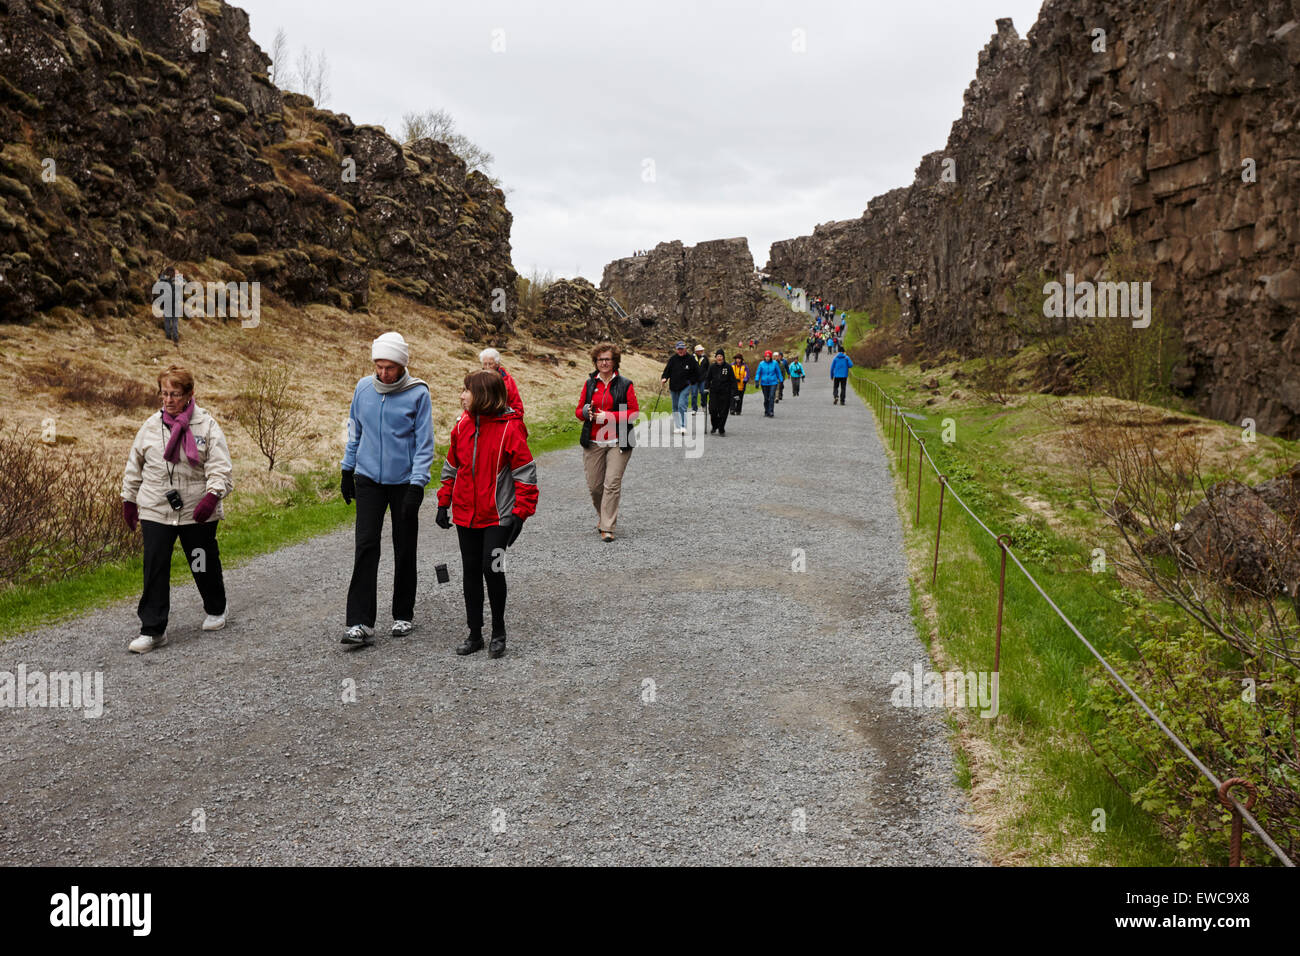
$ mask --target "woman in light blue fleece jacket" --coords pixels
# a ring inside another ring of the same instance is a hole
[[[391,635],[404,637],[414,629],[418,516],[434,457],[434,440],[431,399],[427,383],[408,375],[409,349],[401,334],[388,331],[372,342],[375,373],[360,380],[355,389],[349,415],[348,440],[342,464],[341,494],[348,504],[355,496],[357,508],[354,568],[347,598],[345,644],[366,644],[373,637],[377,611],[376,588],[384,512],[391,508],[395,557]]]

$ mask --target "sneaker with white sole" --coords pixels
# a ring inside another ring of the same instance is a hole
[[[147,653],[153,650],[166,645],[169,641],[166,635],[153,636],[141,634],[129,644],[129,651],[136,653]]]
[[[207,631],[213,631],[223,629],[226,623],[226,617],[224,613],[220,615],[207,615],[202,625],[202,630]]]
[[[395,620],[390,631],[391,636],[398,637],[403,637],[409,635],[415,628],[414,622],[401,620]]]
[[[373,628],[363,625],[356,625],[348,628],[340,643],[354,645],[370,643],[374,633]]]

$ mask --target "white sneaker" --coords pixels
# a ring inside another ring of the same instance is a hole
[[[344,644],[362,644],[369,643],[374,634],[373,628],[363,625],[355,625],[347,629],[341,641]]]
[[[224,613],[220,615],[207,615],[201,627],[205,631],[213,631],[223,629],[226,623],[226,618]]]
[[[679,428],[674,428],[674,434],[686,435],[688,432],[686,428]]]
[[[410,621],[398,620],[393,623],[390,632],[391,636],[398,637],[408,636],[415,628],[414,623]]]
[[[141,634],[129,644],[129,651],[136,653],[147,653],[155,649],[166,645],[169,641],[166,635],[154,636]]]

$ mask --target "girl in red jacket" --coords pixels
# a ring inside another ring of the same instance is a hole
[[[525,440],[521,415],[509,408],[506,387],[499,373],[477,370],[466,375],[460,401],[465,412],[450,432],[450,445],[442,468],[436,523],[445,529],[456,523],[463,566],[463,583],[469,636],[456,650],[462,656],[482,649],[483,588],[486,580],[492,623],[489,657],[498,658],[504,654],[506,638],[504,619],[507,590],[504,569],[504,553],[519,535],[524,520],[534,515],[538,498],[536,464]]]

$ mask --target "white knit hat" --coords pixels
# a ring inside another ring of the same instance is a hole
[[[396,332],[386,332],[374,340],[372,346],[372,360],[386,360],[394,362],[404,367],[409,365],[409,347],[401,334]]]

